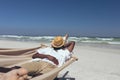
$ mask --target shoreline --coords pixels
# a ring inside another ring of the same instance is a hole
[[[36,46],[40,46],[40,44],[44,44],[50,46],[50,42],[49,41],[39,41],[39,42],[35,42],[35,41],[19,41],[19,40],[6,40],[6,39],[5,40],[0,40],[0,43],[1,45],[0,45],[0,48],[4,47],[3,48],[9,48],[10,47],[10,48],[25,48],[28,47],[29,48],[29,47],[36,47]],[[79,47],[86,47],[86,48],[98,48],[98,49],[101,48],[101,49],[108,49],[108,50],[115,49],[115,50],[120,50],[120,45],[114,45],[114,44],[94,44],[94,43],[78,43],[76,42],[76,46],[79,46]],[[6,44],[10,44],[7,47]],[[17,44],[19,44],[20,46],[17,46]],[[22,44],[25,44],[24,46]],[[16,44],[16,43],[18,43]],[[16,45],[15,44],[16,44]]]

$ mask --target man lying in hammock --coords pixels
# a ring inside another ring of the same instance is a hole
[[[51,44],[51,47],[42,48],[38,49],[36,53],[32,56],[33,60],[31,62],[21,65],[21,67],[26,69],[28,71],[28,75],[34,76],[35,75],[43,74],[50,71],[55,68],[58,67],[62,66],[65,62],[66,61],[71,57],[72,52],[74,48],[75,42],[73,41],[66,43],[67,38],[68,40],[68,35],[67,33],[64,37],[58,36],[54,38]]]
[[[23,68],[27,70],[27,74],[31,76],[34,76],[46,73],[54,69],[55,68],[62,66],[67,60],[71,57],[73,49],[74,49],[75,43],[74,41],[73,41],[66,43],[66,41],[68,38],[68,34],[66,34],[65,37],[58,36],[54,38],[51,44],[51,47],[42,48],[38,49],[34,55],[32,56],[33,60],[32,58],[31,62],[26,63],[20,66],[20,68]]]

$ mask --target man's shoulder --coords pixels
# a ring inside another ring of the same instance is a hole
[[[48,51],[52,49],[53,48],[47,47],[43,47],[45,48],[40,48],[36,51]]]
[[[66,53],[70,53],[68,49],[62,49],[58,50],[58,53],[62,53],[60,54],[64,53],[62,54]]]
[[[45,49],[53,49],[51,47],[47,46],[48,47],[43,47],[38,49],[38,50]]]

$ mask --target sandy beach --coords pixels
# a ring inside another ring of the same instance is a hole
[[[60,78],[64,76],[66,72],[67,73],[68,71],[68,74],[66,75],[64,80],[120,80],[120,49],[111,48],[103,47],[105,48],[87,46],[77,45],[76,45],[74,50],[74,54],[79,60],[75,62],[59,73],[58,78]],[[0,40],[0,48],[30,48],[40,46],[41,43],[29,42],[12,41],[2,40]],[[47,43],[42,43],[48,45],[50,44]]]

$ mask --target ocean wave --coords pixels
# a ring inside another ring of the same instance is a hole
[[[119,44],[120,46],[120,38],[107,38],[93,37],[69,37],[69,39],[67,40],[72,41],[70,40],[75,41],[79,43],[91,43],[94,44],[92,43],[105,44],[116,44],[114,45]],[[50,41],[56,36],[24,36],[10,35],[0,35],[0,39],[14,40],[23,41],[33,41],[37,42],[42,41]]]
[[[113,38],[95,38],[98,40],[107,41],[111,41],[115,39]]]
[[[120,42],[107,42],[110,44],[115,44],[120,45]]]

